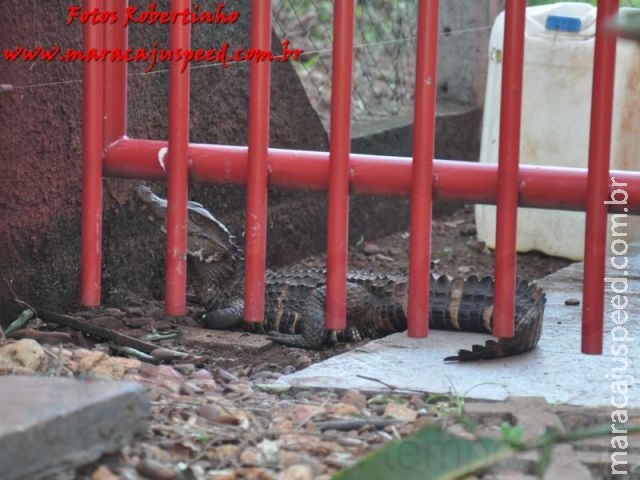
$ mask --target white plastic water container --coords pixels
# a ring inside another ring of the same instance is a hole
[[[526,14],[520,164],[528,164],[586,168],[588,162],[589,127],[595,32],[596,8],[586,3],[567,2],[527,8]],[[635,42],[618,40],[617,50],[612,133],[611,169],[640,170],[640,49]],[[585,212],[519,208],[517,231],[517,251],[537,250],[547,254],[575,260],[584,259]],[[504,24],[504,11],[496,19],[490,37],[489,62],[480,157],[480,162],[497,163],[499,146],[499,122]],[[477,205],[475,209],[478,239],[495,249],[496,206]],[[626,241],[640,240],[640,217],[629,216]],[[626,15],[639,9],[621,8],[620,15]]]

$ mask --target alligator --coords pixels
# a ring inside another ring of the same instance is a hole
[[[244,262],[242,250],[228,228],[199,203],[188,201],[187,266],[189,279],[198,302],[205,308],[199,321],[205,328],[230,329],[242,326],[253,333],[266,333],[274,342],[290,346],[317,349],[331,342],[348,342],[377,338],[406,330],[407,324],[408,276],[402,273],[379,273],[357,270],[348,271],[346,283],[347,300],[346,329],[335,332],[327,331],[324,322],[326,283],[324,269],[302,266],[290,267],[275,271],[267,270],[265,280],[265,312],[263,322],[243,322]],[[491,333],[493,317],[494,281],[489,275],[483,278],[472,275],[467,278],[432,275],[430,285],[429,328]],[[469,350],[460,350],[456,356],[446,357],[444,361],[465,361],[498,358],[521,354],[534,348],[541,335],[545,302],[544,292],[533,283],[518,281],[516,286],[514,337],[487,341],[484,345],[475,345]],[[141,185],[136,188],[136,197],[153,222],[163,228],[166,219],[167,201],[153,193],[149,187]]]

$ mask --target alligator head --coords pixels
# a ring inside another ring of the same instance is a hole
[[[229,292],[236,289],[234,282],[239,282],[242,286],[243,265],[242,252],[234,237],[224,225],[199,203],[188,200],[187,205],[188,217],[187,256],[190,279],[195,292],[201,303],[209,308],[223,301]],[[167,200],[157,196],[145,184],[136,188],[137,197],[143,208],[148,214],[149,219],[166,233]]]

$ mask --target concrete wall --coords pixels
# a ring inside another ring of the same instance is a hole
[[[438,98],[470,104],[482,108],[484,100],[488,62],[488,47],[491,28],[497,14],[504,9],[504,0],[447,0],[440,3],[440,28],[438,66]]]

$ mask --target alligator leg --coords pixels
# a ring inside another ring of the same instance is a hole
[[[268,338],[277,343],[294,347],[314,349],[320,349],[327,341],[330,333],[325,329],[324,320],[324,311],[325,287],[321,287],[313,291],[305,301],[302,311],[302,320],[300,333],[296,334],[288,334],[275,331],[268,332]]]
[[[243,321],[244,300],[234,300],[230,306],[222,309],[210,311],[203,316],[201,320],[202,325],[206,328],[223,330],[240,326]]]

